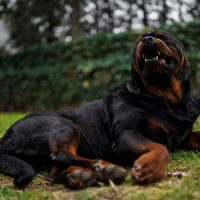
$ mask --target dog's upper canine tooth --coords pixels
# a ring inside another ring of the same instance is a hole
[[[160,55],[160,52],[158,50],[158,55]]]
[[[156,56],[156,59],[158,59],[158,56]]]
[[[149,60],[145,58],[145,61],[147,61]]]

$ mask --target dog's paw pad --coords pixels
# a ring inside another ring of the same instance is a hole
[[[95,176],[96,176],[98,181],[107,184],[109,183],[109,180],[111,180],[116,184],[121,184],[125,179],[127,175],[127,171],[123,168],[119,166],[115,165],[114,164],[103,161],[97,161],[99,162],[95,163],[93,167]]]
[[[75,170],[70,173],[67,174],[67,182],[69,187],[73,189],[80,189],[96,185],[97,181],[95,176],[93,174],[92,170],[86,170],[82,169],[84,170]]]

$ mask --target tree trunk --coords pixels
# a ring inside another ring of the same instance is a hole
[[[98,1],[95,0],[94,2],[95,6],[94,19],[95,17],[95,24],[94,25],[97,33],[99,33],[100,32],[99,27],[99,17],[100,19],[99,12],[99,8]]]
[[[162,23],[166,23],[166,22],[168,18],[167,17],[168,11],[169,13],[169,8],[166,2],[166,0],[162,0],[162,10],[160,14],[160,22]]]
[[[107,2],[108,4],[107,10],[108,18],[108,27],[107,31],[109,32],[113,31],[114,27],[114,20],[113,11],[114,7],[113,9],[114,4],[111,4],[113,3],[109,1]]]
[[[142,21],[144,26],[148,26],[149,24],[148,17],[148,13],[146,8],[146,4],[145,0],[140,1],[142,2],[137,3],[139,7],[142,11],[143,13],[143,17]]]
[[[72,9],[72,12],[70,16],[70,26],[71,24],[70,34],[74,40],[75,39],[78,38],[81,34],[80,16],[80,1],[78,0],[70,0],[69,2]]]

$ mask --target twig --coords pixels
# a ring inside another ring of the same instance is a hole
[[[48,177],[44,176],[40,174],[37,175],[37,176],[45,180],[47,180],[53,182],[54,180]]]
[[[176,177],[181,178],[186,176],[186,173],[182,172],[169,172],[167,173],[168,177]]]
[[[118,188],[116,186],[112,180],[110,179],[109,178],[109,183],[113,190],[118,194],[119,192]]]

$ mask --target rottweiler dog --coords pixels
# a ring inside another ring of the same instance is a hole
[[[165,174],[167,164],[169,160],[169,151],[173,151],[177,149],[200,149],[200,133],[192,133],[192,126],[200,112],[200,100],[191,94],[188,71],[188,63],[184,51],[183,45],[171,34],[163,30],[155,30],[155,31],[142,34],[137,40],[132,56],[131,81],[122,89],[114,93],[109,94],[103,99],[93,101],[76,109],[71,110],[64,112],[39,112],[33,113],[18,121],[8,129],[6,133],[0,142],[0,172],[14,178],[14,184],[20,187],[24,186],[34,178],[41,167],[46,166],[49,171],[49,175],[54,181],[66,184],[72,188],[81,188],[96,185],[100,182],[107,183],[111,180],[116,184],[121,184],[127,176],[127,170],[123,167],[132,165],[131,176],[134,182],[141,183],[151,183],[160,180]]]

